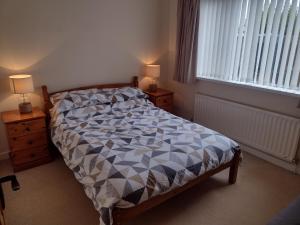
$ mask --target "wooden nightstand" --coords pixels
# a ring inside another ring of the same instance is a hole
[[[29,168],[37,166],[51,161],[51,157],[48,148],[48,140],[46,128],[45,118],[45,114],[41,110],[37,108],[33,108],[33,112],[26,114],[20,114],[18,110],[3,112],[2,115],[2,120],[5,124],[7,133],[8,141],[10,148],[10,156],[14,170],[14,171],[18,171]]]
[[[156,106],[165,110],[169,112],[172,112],[173,108],[173,92],[169,91],[164,89],[158,88],[156,92],[152,92],[144,91],[149,97],[149,100]]]

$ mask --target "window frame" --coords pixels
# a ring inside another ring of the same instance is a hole
[[[297,93],[297,91],[290,90],[277,88],[278,87],[272,87],[257,85],[255,84],[251,85],[251,83],[246,83],[234,81],[228,81],[220,79],[205,77],[200,77],[196,76],[196,78],[197,82],[206,81],[222,85],[226,85],[227,86],[243,88],[255,91],[259,91],[268,93],[281,95],[284,96],[299,98],[300,97],[300,93]]]
[[[198,61],[196,70],[195,79],[198,81],[204,80],[205,81],[210,81],[214,83],[222,84],[226,84],[228,86],[233,86],[251,89],[254,90],[265,91],[263,92],[273,93],[286,96],[290,96],[299,98],[300,96],[300,89],[299,87],[295,88],[291,88],[279,87],[271,85],[271,82],[269,85],[261,84],[255,83],[257,82],[242,81],[231,79],[226,79],[226,77],[222,77],[220,78],[212,76],[204,76],[198,73],[199,63]],[[298,44],[296,45],[296,49],[294,54],[294,63],[298,63],[295,61],[297,58],[297,51],[300,51],[300,34],[298,37]],[[241,31],[236,34],[237,36],[241,35],[242,43],[245,41],[245,26]],[[293,1],[298,2],[298,7],[297,5],[298,10],[296,14],[296,18],[294,22],[294,27],[297,22],[297,17],[300,16],[300,11],[299,0],[295,0]],[[261,33],[261,30],[259,30],[258,37],[260,39],[264,39],[266,35],[266,33]],[[279,33],[275,33],[277,34],[270,34],[276,36],[277,42],[279,37]],[[299,83],[300,76],[300,72],[299,70],[298,77],[298,81]],[[292,33],[292,37],[294,37],[295,33],[293,31]],[[198,52],[197,54],[198,58],[200,55]],[[293,42],[293,38],[289,41]],[[198,39],[198,46],[199,44],[199,37]],[[292,71],[290,71],[291,75],[292,77]],[[285,35],[284,33],[284,39],[285,37],[286,33]],[[288,23],[285,25],[288,26]],[[260,65],[260,61],[259,64],[257,65]],[[283,83],[284,85],[284,80]]]

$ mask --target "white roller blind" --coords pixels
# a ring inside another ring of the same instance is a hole
[[[299,6],[300,0],[201,0],[200,7],[200,14],[199,33],[197,77],[221,80],[225,81],[269,88],[300,94],[299,76],[300,72],[300,17]]]

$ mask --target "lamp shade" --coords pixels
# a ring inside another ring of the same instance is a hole
[[[146,65],[145,68],[145,75],[153,78],[158,78],[160,75],[160,65]]]
[[[11,89],[13,93],[18,94],[24,94],[29,93],[34,91],[32,77],[33,76],[25,74],[21,74],[19,75],[13,75],[9,76],[11,85]]]

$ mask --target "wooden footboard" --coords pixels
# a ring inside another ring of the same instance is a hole
[[[220,172],[230,167],[228,180],[229,184],[233,184],[236,182],[241,151],[238,148],[235,153],[234,157],[231,161],[220,166],[219,167],[209,171],[200,176],[181,187],[175,189],[162,195],[156,196],[146,201],[145,201],[138,205],[130,208],[115,208],[113,211],[113,225],[120,225],[125,222],[146,211],[152,208],[181,193],[193,187],[202,181],[207,179],[215,174]]]

